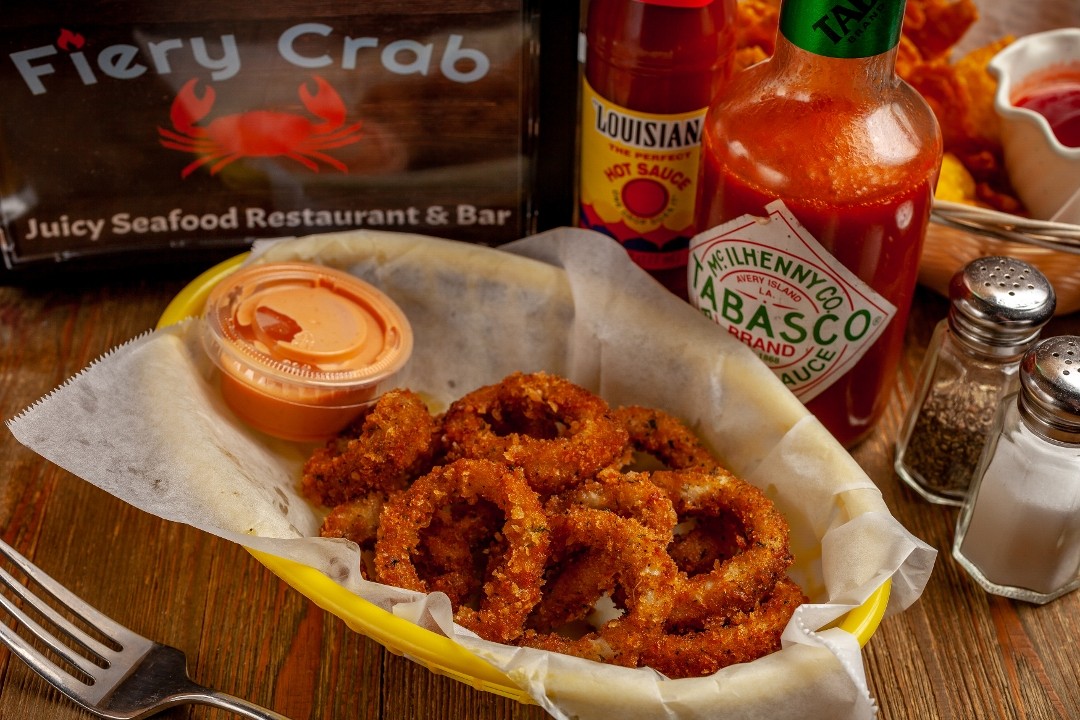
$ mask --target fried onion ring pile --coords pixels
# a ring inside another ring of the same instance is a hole
[[[456,622],[489,640],[547,650],[629,667],[649,666],[670,677],[706,676],[730,664],[750,661],[779,649],[782,630],[806,596],[786,575],[792,563],[786,520],[763,491],[727,471],[688,427],[667,412],[638,406],[610,408],[602,398],[563,378],[545,373],[514,373],[498,383],[473,390],[451,404],[441,416],[432,415],[418,394],[402,389],[385,394],[356,425],[311,455],[300,484],[309,499],[330,508],[320,534],[349,538],[374,555],[367,570],[378,582],[423,592],[444,592],[450,600]]]

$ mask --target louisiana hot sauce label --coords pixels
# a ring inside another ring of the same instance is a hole
[[[687,261],[689,242],[694,230],[694,206],[700,157],[700,142],[706,108],[678,114],[653,114],[634,111],[601,98],[585,80],[583,87],[580,186],[581,225],[610,235],[622,244],[636,263],[647,270],[663,270],[684,267]]]
[[[767,217],[742,216],[697,235],[690,244],[689,275],[691,303],[737,339],[750,347],[804,403],[811,400],[851,369],[879,337],[896,313],[896,308],[837,261],[789,211],[781,200],[766,205]]]

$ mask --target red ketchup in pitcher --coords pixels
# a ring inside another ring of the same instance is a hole
[[[1080,147],[1080,69],[1070,70],[1050,73],[1025,82],[1012,101],[1013,105],[1033,111],[1046,118],[1055,136],[1061,144],[1067,147]]]

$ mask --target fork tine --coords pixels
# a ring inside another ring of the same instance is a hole
[[[5,623],[0,623],[0,640],[17,656],[54,686],[62,690],[70,696],[76,687],[87,687],[87,683],[80,679],[73,676],[58,666],[24,639]]]
[[[143,639],[132,631],[90,605],[43,571],[5,542],[0,539],[0,554],[10,561],[42,587],[74,614],[84,621],[121,645],[125,644],[124,640]],[[42,603],[49,610],[48,614],[51,620],[63,625],[70,632],[78,633],[92,642],[96,642]],[[16,583],[19,587],[23,587],[21,583]],[[35,607],[41,608],[36,602]]]
[[[110,649],[85,633],[32,593],[5,570],[0,567],[0,582],[56,625],[58,629],[69,635],[72,639],[88,651],[109,662]],[[96,671],[100,672],[101,667],[90,660],[73,651],[52,633],[33,619],[4,594],[0,594],[0,606],[24,625],[29,632],[46,644],[56,653],[90,677],[94,677]]]
[[[133,720],[147,717],[161,710],[178,704],[197,703],[229,710],[245,717],[262,720],[288,720],[282,716],[242,699],[204,687],[192,681],[186,671],[186,657],[180,649],[154,642],[117,623],[80,599],[0,539],[0,556],[19,568],[55,600],[55,608],[4,568],[0,566],[0,585],[6,586],[9,592],[0,592],[0,607],[25,627],[22,636],[5,620],[0,622],[0,641],[18,657],[70,699],[99,717],[115,720]],[[85,679],[76,677],[32,644],[25,633],[31,633],[57,655],[82,672]],[[67,636],[62,642],[23,610],[28,604]],[[104,643],[89,635],[58,611],[60,605],[64,612],[76,616],[107,639]],[[100,664],[77,653],[83,650],[98,657]],[[114,641],[117,647],[107,647],[107,641]]]

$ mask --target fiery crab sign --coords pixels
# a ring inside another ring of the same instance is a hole
[[[17,2],[0,31],[0,89],[6,102],[0,121],[0,200],[6,268],[92,256],[245,245],[251,238],[359,228],[421,232],[496,245],[537,229],[533,192],[540,159],[537,117],[536,13],[525,2],[488,3],[481,12],[460,2],[376,2],[360,4],[343,16],[288,17],[280,10],[259,18],[251,9],[226,4],[211,21],[184,17],[183,10],[144,2],[87,3],[54,18],[48,9]]]

